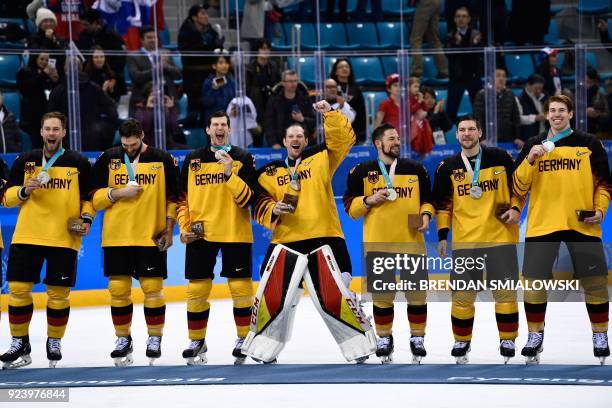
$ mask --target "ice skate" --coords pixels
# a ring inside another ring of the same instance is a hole
[[[132,357],[133,349],[132,339],[130,335],[127,336],[122,336],[118,337],[116,341],[115,348],[110,355],[113,359],[116,367],[125,367],[133,364],[133,355]]]
[[[183,358],[185,358],[187,365],[199,365],[206,364],[207,362],[206,354],[207,350],[205,339],[199,340],[191,340],[191,341],[187,349],[184,350],[182,354]]]
[[[421,364],[421,359],[427,355],[426,350],[424,346],[424,336],[411,336],[410,341],[410,347],[413,358],[412,359],[412,364]]]
[[[247,355],[243,354],[242,351],[242,346],[244,342],[245,339],[242,337],[238,337],[235,342],[235,344],[234,348],[232,352],[232,356],[235,357],[234,365],[243,365],[247,357]]]
[[[507,340],[500,340],[500,349],[499,347],[500,354],[504,359],[504,364],[507,364],[509,360],[515,356],[516,348],[515,342],[513,340],[509,340],[505,339]]]
[[[149,365],[153,367],[155,360],[161,357],[161,336],[149,336],[146,343],[146,355],[149,359]]]
[[[32,361],[30,356],[31,348],[28,335],[21,337],[13,337],[8,351],[0,356],[0,360],[3,364],[2,369],[10,369],[22,367],[29,365]]]
[[[523,348],[521,352],[522,355],[525,356],[525,361],[527,365],[539,364],[540,360],[540,355],[543,351],[543,343],[544,331],[538,332],[528,332],[528,340],[526,344]]]
[[[610,356],[610,351],[608,343],[608,338],[607,333],[603,332],[594,332],[592,337],[593,343],[593,352],[595,357],[599,358],[600,364],[604,366],[606,358]]]
[[[390,364],[393,360],[392,356],[394,351],[394,346],[393,335],[385,336],[379,337],[377,344],[376,356],[380,358],[382,364]]]
[[[46,343],[46,348],[47,358],[49,361],[49,368],[55,368],[58,361],[62,359],[61,348],[61,339],[49,337]]]
[[[456,364],[467,364],[469,361],[469,353],[471,350],[471,341],[455,341],[455,342],[451,351],[451,355],[456,358]]]

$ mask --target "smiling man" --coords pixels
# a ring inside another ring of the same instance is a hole
[[[608,270],[603,249],[601,224],[608,208],[611,195],[610,174],[607,155],[601,142],[593,135],[570,129],[570,121],[573,116],[573,103],[567,96],[555,95],[546,102],[544,108],[551,129],[528,140],[519,155],[513,179],[514,194],[524,197],[531,192],[527,218],[523,272],[526,280],[552,279],[553,265],[557,257],[561,241],[565,242],[572,260],[575,278],[579,279],[585,293],[586,306],[591,324],[594,355],[603,363],[610,354],[607,335],[609,316],[609,303],[607,286]],[[548,293],[544,290],[525,290],[525,310],[529,331],[528,342],[522,350],[528,364],[539,362],[539,355],[543,349],[544,325]]]
[[[248,332],[253,299],[251,250],[253,239],[250,217],[249,205],[254,201],[255,173],[254,157],[246,151],[229,143],[231,130],[229,117],[225,112],[217,111],[209,118],[206,131],[210,138],[210,146],[195,150],[188,154],[184,162],[180,178],[180,196],[178,214],[181,241],[186,244],[185,278],[189,280],[187,290],[187,315],[190,344],[182,353],[188,365],[205,363],[207,350],[205,338],[210,306],[208,299],[212,286],[217,255],[221,250],[222,264],[221,276],[227,279],[234,306],[233,313],[238,336],[232,353],[238,365],[243,363],[246,356],[241,352],[242,341]]]
[[[163,295],[163,281],[167,276],[167,249],[172,245],[178,197],[178,171],[173,157],[165,151],[149,146],[143,142],[144,134],[140,122],[130,118],[119,127],[121,146],[108,149],[96,161],[93,170],[91,199],[95,209],[105,211],[102,233],[102,245],[104,253],[104,275],[109,278],[108,287],[111,299],[111,314],[117,338],[116,346],[111,355],[118,367],[133,363],[131,329],[133,306],[131,297],[132,277],[138,279],[144,295],[144,313],[148,331],[146,355],[152,362],[161,356],[161,342],[165,318],[165,303]]]
[[[49,112],[42,116],[40,133],[43,140],[43,149],[37,149],[24,153],[16,159],[12,167],[7,188],[2,201],[5,207],[21,206],[11,244],[7,270],[7,279],[9,283],[9,318],[12,340],[9,350],[0,357],[6,369],[20,367],[31,363],[30,353],[31,349],[28,334],[33,310],[32,287],[40,281],[40,275],[43,264],[46,260],[46,275],[44,280],[47,290],[47,338],[46,349],[50,367],[54,367],[61,358],[61,340],[65,332],[70,310],[69,293],[76,280],[77,264],[77,255],[81,245],[81,240],[89,231],[95,212],[88,198],[91,168],[88,160],[77,152],[64,149],[61,142],[66,135],[66,117],[58,112]]]
[[[512,171],[515,163],[507,152],[499,148],[481,146],[482,129],[480,123],[472,116],[458,118],[456,136],[461,148],[461,152],[442,161],[437,169],[434,184],[434,202],[436,210],[439,243],[438,250],[441,257],[447,257],[448,233],[452,227],[453,270],[449,273],[451,282],[466,282],[481,281],[485,278],[491,283],[503,280],[517,281],[518,277],[518,262],[516,246],[518,239],[518,223],[520,219],[520,204],[518,199],[512,195]],[[451,321],[455,342],[451,351],[458,364],[467,363],[470,350],[477,292],[473,290],[452,291]],[[500,341],[500,353],[506,362],[515,355],[515,342],[518,332],[518,310],[516,290],[492,290],[495,303],[495,313]],[[472,259],[470,267],[464,271],[457,268],[459,261]]]
[[[377,160],[366,161],[353,168],[349,173],[346,192],[343,199],[347,214],[354,219],[364,218],[363,239],[366,255],[367,272],[368,278],[373,278],[370,261],[375,257],[388,257],[395,253],[406,253],[419,257],[426,252],[423,233],[427,230],[434,213],[432,202],[430,179],[423,165],[410,159],[400,158],[401,139],[396,129],[385,123],[374,130],[372,137],[378,156]],[[392,361],[394,346],[392,331],[394,315],[394,291],[385,293],[373,293],[373,308],[376,331],[379,338],[376,353],[383,363]],[[408,302],[407,313],[411,331],[410,346],[414,362],[419,362],[426,354],[424,339],[427,314],[426,291],[415,290],[403,292]],[[422,279],[427,280],[427,268],[420,268],[410,277],[416,282]],[[417,223],[408,222],[411,217],[416,217]]]

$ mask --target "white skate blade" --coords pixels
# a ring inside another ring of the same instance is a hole
[[[29,354],[20,357],[19,359],[12,362],[7,362],[3,363],[3,367],[2,368],[3,370],[8,369],[14,369],[26,366],[31,364],[32,360]]]
[[[185,359],[188,366],[200,365],[204,365],[207,363],[207,359],[205,353],[205,352],[199,354],[195,357],[190,357]]]
[[[413,355],[412,358],[412,364],[420,365],[422,360],[423,356],[417,356]]]
[[[243,365],[245,363],[246,359],[246,357],[237,357],[236,359],[235,357],[234,365]]]
[[[158,358],[150,357],[149,358],[149,366],[154,366],[155,362],[157,359]]]
[[[389,354],[391,355],[385,356],[381,356],[379,357],[381,362],[381,364],[385,365],[387,364],[391,364],[393,361],[393,353]]]
[[[601,364],[602,366],[606,364],[605,363],[607,357],[599,357],[600,366]]]
[[[126,367],[132,365],[134,361],[133,358],[132,353],[128,353],[125,357],[121,357],[113,358],[115,366],[118,367]]]
[[[55,368],[59,360],[49,360],[49,368]]]
[[[469,358],[467,353],[465,356],[457,357],[455,357],[456,361],[456,364],[461,365],[467,364],[469,362]]]
[[[510,359],[510,357],[504,356],[504,363],[505,365],[508,364],[508,363]]]

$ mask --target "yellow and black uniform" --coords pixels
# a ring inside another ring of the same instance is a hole
[[[479,199],[471,198],[470,191],[472,179],[463,161],[460,153],[443,160],[437,169],[434,184],[434,204],[436,209],[438,236],[439,240],[446,240],[451,227],[454,264],[460,259],[485,259],[482,263],[474,262],[474,267],[461,274],[451,271],[451,280],[482,280],[486,268],[487,280],[518,279],[518,261],[516,247],[518,240],[518,225],[505,223],[498,218],[500,213],[513,207],[522,208],[518,198],[512,195],[512,174],[514,163],[510,155],[503,149],[481,146],[482,154],[478,184],[483,192]],[[471,341],[475,307],[476,290],[453,291],[451,315],[453,333],[456,341]],[[515,291],[505,290],[494,290],[496,320],[501,340],[515,340],[518,332],[518,308]],[[475,168],[476,156],[468,157],[472,168]]]
[[[548,279],[552,277],[552,268],[562,240],[566,243],[574,266],[575,277],[579,278],[584,289],[587,309],[594,332],[606,332],[608,327],[608,317],[607,268],[601,240],[602,233],[600,224],[586,223],[578,220],[577,210],[600,210],[605,217],[611,195],[610,173],[607,155],[602,144],[595,136],[575,130],[570,135],[556,142],[554,150],[536,159],[532,165],[526,159],[532,147],[546,140],[547,134],[543,133],[528,140],[518,157],[513,179],[514,194],[524,198],[530,192],[528,210],[523,273],[527,279]],[[525,309],[530,331],[543,331],[547,299],[546,291],[525,291]]]
[[[408,216],[427,214],[432,218],[435,211],[432,202],[430,178],[422,164],[408,159],[397,159],[394,177],[392,183],[398,198],[370,208],[365,205],[365,198],[379,190],[388,188],[377,160],[367,161],[356,166],[349,172],[346,191],[343,199],[346,212],[353,220],[364,216],[363,231],[364,249],[366,253],[367,276],[371,278],[370,267],[372,258],[397,253],[405,253],[418,255],[426,253],[423,233],[409,227]],[[408,302],[407,313],[412,336],[424,336],[427,316],[426,291],[406,291],[405,295]],[[389,294],[374,293],[374,319],[378,336],[391,336],[394,316],[393,293]],[[410,280],[427,279],[427,269],[423,269],[411,275]],[[387,175],[391,166],[386,165]]]
[[[8,183],[9,177],[9,170],[7,165],[5,161],[0,157],[0,197],[2,197],[5,191],[5,189]],[[1,233],[0,236],[0,259],[2,255],[2,250],[4,249],[4,245]],[[0,274],[0,287],[3,285],[2,274]]]
[[[208,299],[212,286],[213,272],[217,254],[221,249],[223,266],[221,276],[228,278],[228,283],[234,303],[234,317],[239,337],[245,337],[249,330],[251,308],[253,300],[251,247],[253,240],[249,206],[254,201],[255,179],[255,167],[253,155],[236,146],[232,146],[228,153],[233,160],[232,174],[227,178],[224,174],[224,166],[218,162],[211,148],[201,148],[189,153],[185,159],[180,176],[179,189],[178,221],[181,232],[189,232],[194,223],[199,222],[203,224],[203,238],[186,245],[185,277],[189,280],[187,291],[187,314],[190,340],[200,340],[205,337],[210,305]]]
[[[325,244],[330,245],[340,269],[344,272],[352,272],[351,264],[339,219],[331,182],[334,173],[348,153],[355,142],[355,134],[347,118],[338,111],[331,111],[324,114],[325,142],[306,149],[302,154],[299,165],[295,168],[296,161],[289,159],[288,164],[293,172],[297,172],[301,191],[294,191],[290,186],[291,178],[290,171],[284,161],[273,161],[257,171],[257,180],[265,192],[259,195],[253,211],[253,218],[261,225],[272,230],[272,239],[262,266],[264,267],[275,245],[280,243],[299,252],[306,254]],[[295,212],[277,217],[272,212],[276,202],[282,201],[286,193],[299,196]]]
[[[125,187],[129,180],[124,156],[125,150],[119,146],[107,150],[98,158],[93,168],[91,201],[97,211],[105,210],[102,235],[102,246],[104,250],[104,274],[109,277],[109,289],[111,296],[111,313],[117,337],[130,335],[133,307],[131,296],[131,277],[139,279],[144,295],[144,312],[149,335],[161,336],[165,320],[165,303],[162,290],[163,286],[162,280],[167,277],[166,251],[159,251],[153,239],[165,230],[167,218],[176,219],[178,195],[178,170],[175,160],[168,152],[149,146],[140,153],[134,174],[137,182],[143,189],[142,193],[135,198],[116,201],[112,198],[112,190]]]
[[[32,191],[30,196],[25,195],[25,185],[30,178],[35,178],[42,169],[43,152],[40,148],[20,155],[12,166],[8,185],[3,197],[3,206],[8,207],[21,206],[11,245],[6,277],[9,282],[9,317],[11,333],[14,337],[27,336],[33,308],[31,291],[34,283],[39,283],[42,266],[46,259],[47,264],[44,282],[47,286],[48,301],[47,308],[48,336],[55,338],[63,337],[68,319],[70,307],[69,300],[70,287],[74,285],[76,278],[77,253],[81,244],[81,237],[68,231],[69,218],[81,218],[90,223],[92,222],[95,212],[87,196],[90,185],[91,166],[87,159],[75,151],[65,150],[48,170],[50,181],[37,190]]]

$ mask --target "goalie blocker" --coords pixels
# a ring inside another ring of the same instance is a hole
[[[273,362],[289,340],[296,308],[303,291],[300,287],[300,283],[303,279],[313,302],[340,348],[347,361],[360,360],[376,352],[376,340],[374,331],[363,311],[355,294],[351,292],[345,283],[330,246],[324,245],[305,255],[278,244],[273,250],[264,269],[253,307],[250,329],[242,348],[243,353],[263,362]]]

